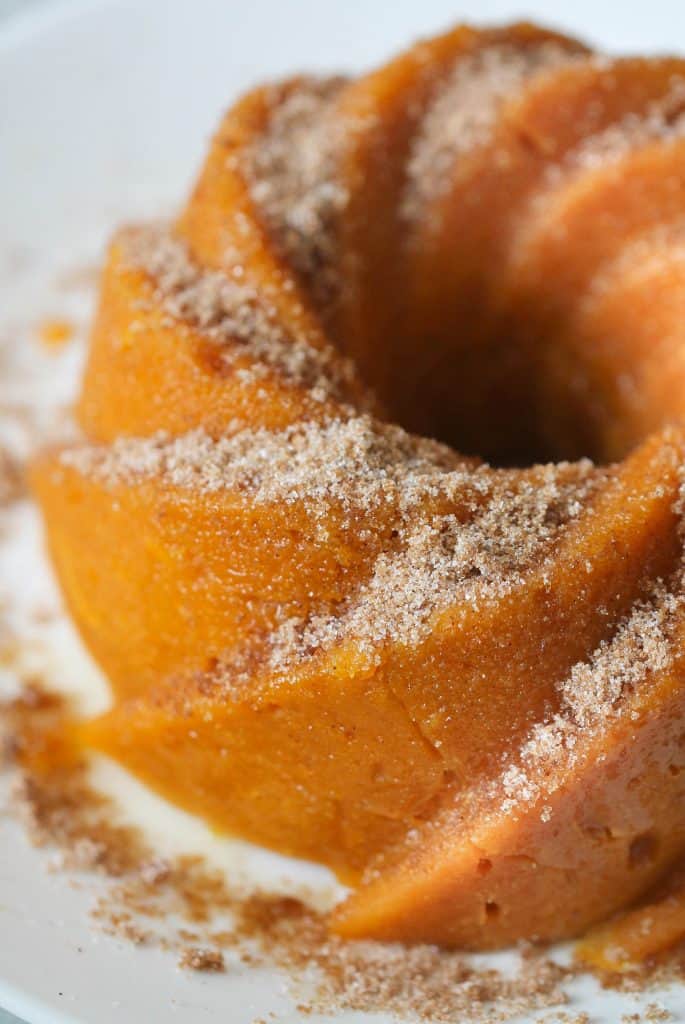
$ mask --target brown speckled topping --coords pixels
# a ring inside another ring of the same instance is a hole
[[[459,514],[433,515],[426,521],[410,518],[400,530],[399,550],[379,555],[370,578],[341,610],[320,614],[307,621],[287,620],[272,637],[271,668],[284,672],[295,660],[353,638],[356,648],[370,654],[386,641],[416,646],[428,635],[434,616],[456,604],[478,608],[481,602],[502,597],[523,582],[525,573],[544,556],[562,529],[578,516],[605,475],[585,463],[539,467],[521,479],[517,474],[499,473],[480,477],[481,469],[461,484]],[[487,483],[487,489],[478,490],[469,498],[468,491],[474,481]]]
[[[245,430],[217,442],[198,431],[173,440],[161,435],[148,439],[120,439],[110,446],[80,446],[64,450],[61,462],[110,486],[157,477],[171,487],[208,493],[231,489],[252,503],[301,503],[324,527],[334,504],[353,524],[361,513],[372,524],[374,509],[393,510],[394,543],[377,558],[371,576],[345,607],[320,611],[312,620],[286,620],[270,639],[270,667],[278,672],[311,653],[353,636],[360,648],[371,650],[387,640],[416,645],[426,634],[433,615],[458,600],[477,606],[479,601],[507,593],[550,546],[561,530],[583,511],[600,484],[609,478],[609,471],[596,469],[589,461],[540,466],[524,472],[501,470],[463,460],[444,446],[364,416],[323,423],[302,423],[278,432]]]
[[[183,969],[189,969],[202,972],[223,972],[225,968],[223,953],[219,950],[205,948],[194,946],[190,946],[183,949],[180,954],[178,960],[178,966]]]
[[[637,604],[613,637],[600,645],[588,661],[577,663],[559,687],[562,700],[559,712],[548,721],[535,726],[514,762],[504,773],[503,780],[506,796],[501,810],[507,813],[535,804],[541,797],[553,794],[557,785],[556,769],[572,766],[576,758],[580,739],[603,727],[621,712],[626,697],[637,687],[646,683],[653,674],[667,669],[679,651],[676,634],[685,606],[685,590],[681,571],[669,587],[658,581],[649,599]]]
[[[437,199],[451,183],[457,158],[487,142],[497,122],[498,114],[503,104],[510,99],[535,75],[579,59],[577,54],[556,42],[548,41],[526,49],[508,45],[490,46],[457,59],[451,77],[440,91],[425,117],[408,166],[409,186],[403,208],[406,217],[412,220],[420,216],[427,202]]]
[[[343,136],[343,126],[335,115],[335,101],[345,81],[340,77],[328,79],[302,79],[290,89],[284,100],[274,90],[274,106],[267,130],[244,157],[245,173],[251,184],[251,194],[256,206],[293,267],[308,283],[320,309],[326,309],[333,299],[338,286],[336,268],[336,222],[348,203],[348,191],[338,179],[335,158],[336,149]]]
[[[355,376],[354,367],[330,346],[317,344],[314,340],[288,334],[279,323],[277,309],[269,299],[247,282],[230,277],[221,272],[202,269],[192,261],[184,243],[164,227],[148,226],[129,229],[120,235],[124,264],[145,273],[153,285],[153,301],[160,306],[168,321],[168,326],[179,330],[185,323],[199,331],[204,338],[218,346],[225,362],[249,366],[252,373],[275,372],[287,381],[305,387],[315,401],[345,397]]]
[[[602,167],[622,158],[628,153],[652,142],[661,141],[670,142],[683,138],[685,131],[685,78],[674,75],[668,93],[662,98],[650,104],[644,114],[627,114],[622,120],[591,136],[569,155],[569,166],[584,169]],[[553,179],[562,168],[551,166],[549,173]]]
[[[245,429],[221,439],[215,442],[200,430],[172,439],[161,433],[146,439],[118,438],[111,446],[85,445],[64,450],[60,461],[111,486],[120,481],[131,482],[157,476],[170,485],[210,493],[222,490],[235,490],[249,495],[251,502],[303,501],[324,517],[333,501],[349,507],[362,507],[389,500],[412,505],[442,485],[446,472],[455,471],[462,482],[469,463],[439,443],[409,435],[399,427],[379,423],[364,415],[345,419],[334,419],[322,423],[307,421],[274,432],[263,429]],[[476,471],[474,479],[486,481],[487,473]]]

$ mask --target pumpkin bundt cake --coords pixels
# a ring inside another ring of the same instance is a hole
[[[113,685],[112,710],[79,726],[80,742],[111,755],[164,795],[226,832],[328,865],[356,889],[331,918],[339,933],[486,949],[524,938],[554,939],[578,934],[648,892],[685,853],[685,595],[681,498],[685,441],[685,60],[605,58],[563,35],[521,24],[499,29],[460,28],[418,45],[380,70],[354,80],[298,78],[252,91],[226,114],[187,207],[175,224],[125,228],[111,244],[77,413],[84,438],[42,455],[33,472],[52,558],[74,621]]]

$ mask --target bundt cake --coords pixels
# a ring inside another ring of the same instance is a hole
[[[77,415],[84,438],[42,454],[32,471],[53,562],[75,623],[113,686],[112,710],[78,726],[79,742],[111,755],[165,796],[226,832],[331,866],[355,891],[332,915],[338,933],[487,949],[522,939],[574,936],[645,894],[685,852],[685,597],[681,495],[685,446],[685,60],[600,57],[573,39],[526,24],[496,29],[456,28],[356,80],[296,78],[250,92],[223,119],[188,205],[175,223],[122,229],[109,250]]]

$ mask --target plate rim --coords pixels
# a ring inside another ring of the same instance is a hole
[[[6,980],[0,974],[0,1012],[5,1011],[18,1018],[17,1024],[83,1024],[76,1017],[61,1010],[56,1010],[42,999]]]

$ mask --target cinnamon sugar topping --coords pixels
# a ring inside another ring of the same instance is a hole
[[[287,333],[279,322],[277,308],[269,298],[245,281],[235,279],[221,272],[202,269],[192,261],[185,244],[164,227],[146,226],[128,229],[120,235],[125,265],[144,272],[149,278],[153,287],[153,301],[160,306],[176,331],[187,323],[202,334],[203,338],[217,345],[226,364],[249,365],[254,370],[277,372],[287,382],[306,388],[315,401],[347,396],[356,377],[352,364],[340,356],[331,346],[307,337]]]
[[[589,461],[542,466],[523,472],[492,469],[462,460],[444,446],[363,416],[345,420],[299,424],[278,432],[246,430],[215,443],[200,431],[172,440],[161,435],[147,440],[118,439],[110,447],[84,446],[63,450],[61,462],[110,486],[155,477],[176,488],[213,493],[227,488],[249,498],[250,502],[298,502],[325,526],[334,503],[351,525],[381,506],[393,525],[393,540],[375,563],[371,576],[345,607],[319,611],[310,621],[287,619],[271,639],[270,667],[278,672],[306,655],[349,637],[370,650],[387,639],[416,644],[425,634],[433,614],[457,600],[475,603],[510,590],[565,526],[581,513],[600,484],[608,479],[607,471],[595,469]]]
[[[612,638],[601,643],[590,659],[576,664],[560,684],[561,708],[549,721],[534,726],[516,759],[504,772],[502,780],[507,798],[501,806],[506,814],[531,805],[555,792],[559,782],[558,770],[568,770],[580,755],[582,741],[623,712],[626,700],[635,689],[646,685],[650,677],[667,669],[680,652],[677,633],[685,604],[685,585],[681,569],[669,589],[659,581],[648,599],[636,605]]]
[[[214,442],[201,429],[174,439],[160,433],[145,439],[118,438],[111,446],[83,445],[64,450],[60,461],[109,485],[160,477],[165,483],[209,494],[221,490],[235,490],[250,496],[251,502],[302,501],[324,516],[333,501],[350,508],[369,507],[381,501],[394,501],[412,505],[438,487],[447,470],[455,471],[463,481],[466,462],[442,444],[407,434],[402,428],[378,423],[365,415],[323,422],[305,421],[274,432],[259,428],[232,433],[229,423],[226,437]]]
[[[504,596],[523,581],[525,572],[541,560],[557,535],[584,509],[603,474],[584,463],[539,467],[524,478],[504,472],[467,478],[459,490],[449,491],[456,481],[445,478],[445,491],[454,500],[458,493],[461,503],[458,514],[432,515],[427,522],[410,519],[398,530],[398,549],[378,556],[371,576],[345,606],[304,621],[288,619],[272,637],[270,663],[273,670],[284,671],[300,658],[352,638],[358,650],[370,653],[387,641],[417,646],[429,633],[433,616],[457,604],[478,607],[481,602]],[[475,479],[479,487],[469,496],[469,487]]]
[[[552,40],[525,49],[509,45],[493,45],[458,58],[450,79],[442,88],[424,118],[421,132],[416,141],[408,167],[409,188],[403,207],[404,215],[411,220],[421,215],[427,202],[437,199],[453,180],[455,161],[461,156],[487,142],[496,124],[500,108],[535,75],[578,59],[578,52]]]
[[[685,131],[685,77],[674,75],[666,95],[650,104],[644,112],[639,114],[631,113],[626,115],[618,122],[591,136],[569,155],[569,166],[583,170],[607,166],[640,147],[655,141],[671,142],[683,138]],[[554,179],[563,168],[550,167],[550,176]]]
[[[252,198],[294,268],[308,283],[319,308],[325,311],[333,300],[338,287],[335,239],[337,220],[347,205],[348,193],[335,172],[335,151],[345,132],[338,113],[332,116],[336,99],[346,80],[337,77],[329,79],[301,79],[289,87],[284,97],[278,89],[273,90],[273,108],[266,131],[244,156],[245,174],[251,183]]]

